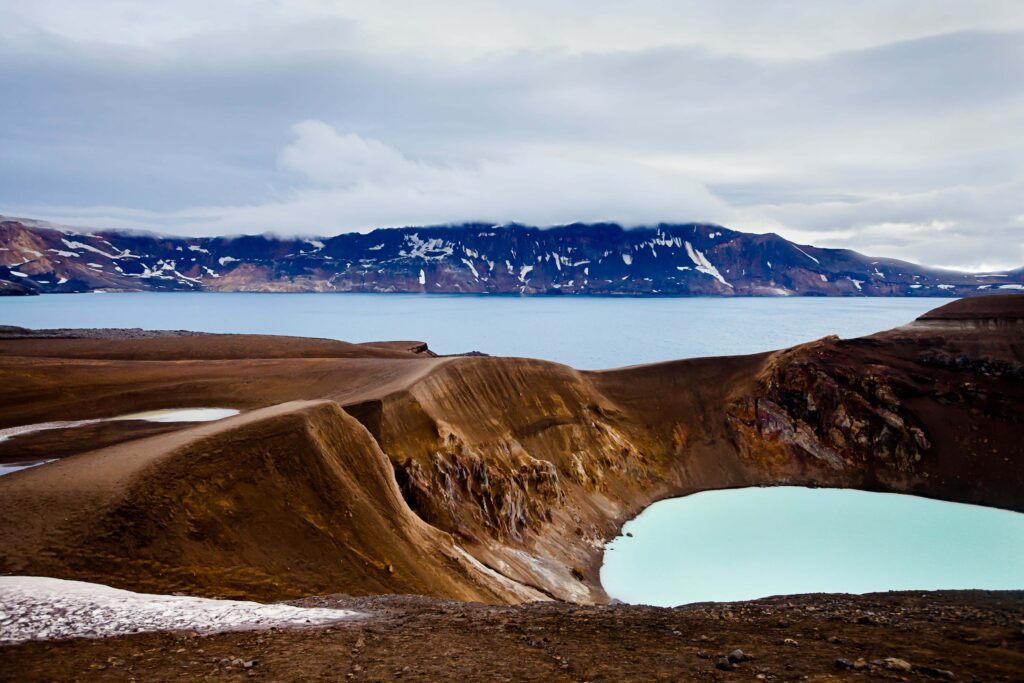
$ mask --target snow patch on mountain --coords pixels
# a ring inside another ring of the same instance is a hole
[[[803,250],[794,244],[792,245],[794,249],[802,254],[811,260],[820,265],[820,261],[816,258]]]
[[[733,287],[730,283],[726,281],[714,265],[711,264],[702,252],[693,248],[689,241],[685,241],[685,247],[689,256],[695,265],[698,271],[713,277],[726,286]]]

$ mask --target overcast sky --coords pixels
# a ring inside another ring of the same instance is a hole
[[[3,0],[0,11],[0,213],[84,226],[145,228],[180,234],[327,234],[378,227],[478,220],[546,225],[611,219],[626,224],[707,221],[753,232],[774,231],[794,240],[951,267],[984,270],[1024,265],[1024,3],[1019,0],[632,0],[429,0],[174,0]]]

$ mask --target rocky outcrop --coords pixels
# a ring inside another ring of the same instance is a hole
[[[40,294],[35,288],[13,281],[13,276],[9,279],[3,279],[4,273],[0,270],[0,296],[30,296]]]
[[[705,224],[665,224],[626,230],[615,224],[578,224],[542,229],[514,224],[497,226],[484,224],[386,229],[310,239],[251,236],[200,238],[167,237],[138,232],[86,231],[50,228],[30,221],[0,220],[0,292],[165,291],[250,291],[492,293],[532,294],[773,296],[796,295],[839,296],[965,296],[1024,289],[1024,270],[979,275],[932,269],[901,261],[873,258],[850,251],[798,245],[773,234],[754,235]]]
[[[840,470],[849,465],[882,461],[901,471],[909,471],[932,446],[913,416],[906,412],[898,395],[905,395],[913,390],[902,378],[883,366],[872,367],[866,375],[861,368],[845,368],[832,362],[839,340],[835,338],[776,355],[762,373],[756,393],[736,401],[728,415],[743,456],[763,461],[765,453],[781,450],[787,463],[810,456],[829,468]]]
[[[811,471],[822,482],[838,481],[846,485],[923,493],[927,495],[1021,509],[1024,481],[1015,470],[1024,452],[1013,435],[1024,428],[1022,413],[1024,370],[1024,296],[953,302],[903,328],[856,340],[826,339],[772,355],[760,373],[753,391],[734,400],[725,417],[741,456],[773,471],[781,480]],[[965,476],[987,478],[991,485],[966,484]],[[991,486],[993,479],[1006,477],[1005,486]]]

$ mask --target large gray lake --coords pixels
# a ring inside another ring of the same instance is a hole
[[[983,507],[936,501],[912,496],[846,490],[779,487],[711,491],[655,503],[623,527],[623,535],[606,546],[601,582],[610,596],[623,602],[667,606],[696,602],[744,600],[775,595],[816,592],[860,593],[893,590],[956,589],[1024,589],[1024,514]]]
[[[424,340],[439,354],[476,350],[491,354],[543,358],[585,369],[596,369],[690,357],[752,353],[776,349],[834,334],[848,338],[885,330],[908,322],[950,299],[860,298],[636,298],[367,294],[145,293],[0,297],[0,324],[34,327],[133,327],[233,333],[262,333],[332,338],[355,342],[403,339]]]

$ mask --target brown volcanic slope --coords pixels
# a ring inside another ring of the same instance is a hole
[[[236,407],[250,412],[234,418],[140,438],[138,422],[100,432],[94,426],[17,437],[2,445],[7,460],[38,452],[41,438],[75,455],[61,462],[0,477],[0,571],[100,581],[131,589],[277,598],[332,592],[359,594],[401,592],[510,603],[547,596],[579,602],[604,601],[597,577],[602,545],[633,514],[659,498],[713,488],[789,483],[896,491],[1024,510],[1024,295],[957,301],[896,330],[855,340],[829,338],[780,352],[739,357],[699,359],[586,373],[542,360],[476,357],[431,358],[414,344],[361,346],[329,341],[238,336],[163,336],[153,339],[0,339],[0,428],[46,421],[106,417],[148,409],[199,406]]]

